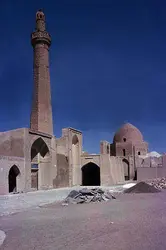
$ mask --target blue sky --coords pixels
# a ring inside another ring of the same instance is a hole
[[[98,153],[100,140],[107,140],[111,142],[114,132],[125,122],[129,122],[138,127],[144,135],[145,140],[149,142],[150,150],[166,152],[166,2],[158,0],[154,1],[138,0],[95,1],[89,0],[51,1],[43,1],[1,0],[0,7],[1,36],[0,43],[0,82],[1,86],[0,97],[0,131],[29,126],[31,104],[33,84],[32,71],[32,59],[33,53],[30,42],[30,33],[34,30],[35,22],[35,14],[38,9],[43,8],[47,21],[47,28],[52,36],[52,46],[50,52],[50,64],[54,128],[55,136],[60,137],[62,128],[70,126],[81,130],[84,135],[84,149],[92,153]]]

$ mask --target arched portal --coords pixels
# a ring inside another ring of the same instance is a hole
[[[73,180],[73,185],[78,185],[79,183],[79,174],[80,176],[79,172],[80,170],[79,159],[79,141],[77,135],[74,135],[72,139],[72,164]]]
[[[100,186],[100,170],[99,166],[94,163],[90,162],[88,163],[82,167],[82,185],[85,186]]]
[[[130,169],[128,160],[124,159],[122,160],[124,169],[124,174],[125,180],[129,180],[130,178]]]
[[[20,172],[19,168],[15,165],[14,165],[10,168],[8,176],[9,192],[9,193],[12,192],[16,192],[17,190],[17,177],[20,173]]]
[[[49,156],[50,154],[49,149],[47,145],[44,140],[41,137],[34,141],[33,145],[32,143],[31,152],[31,186],[33,189],[37,189],[44,184],[46,184],[48,183],[50,179],[48,166],[49,162]]]
[[[32,143],[31,152],[31,160],[33,160],[36,156],[38,153],[44,158],[47,153],[48,155],[49,151],[48,147],[47,145],[41,137],[34,141],[33,145]]]

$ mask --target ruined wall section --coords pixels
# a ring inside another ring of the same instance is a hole
[[[111,175],[110,166],[110,156],[107,154],[101,154],[100,157],[100,173],[101,185],[106,186],[112,185],[113,183],[113,179]]]
[[[56,139],[56,148],[57,156],[56,154],[57,159],[56,170],[56,177],[53,184],[55,188],[66,187],[70,186],[69,185],[69,164],[68,160],[67,143],[67,139],[65,136],[61,136],[63,137]]]
[[[66,128],[62,129],[62,136],[66,138],[66,147],[69,165],[69,186],[80,185],[81,185],[81,164],[82,146],[82,132],[76,129],[72,128]]]
[[[116,157],[111,155],[114,154],[111,147],[113,145],[111,144],[107,141],[101,141],[100,144],[100,153],[101,151],[100,158],[100,167],[101,181],[101,185],[110,186],[108,185],[113,185],[119,183],[124,182],[124,170],[122,160],[124,158],[120,157]]]
[[[122,161],[123,160],[119,157],[117,157],[111,156],[109,160],[110,164],[110,172],[111,178],[113,181],[112,185],[113,184],[123,183],[125,181],[124,176],[124,169]]]
[[[124,170],[122,161],[121,157],[117,157],[111,156],[107,154],[101,154],[100,157],[100,167],[101,181],[101,185],[108,186],[124,182]]]
[[[57,171],[56,178],[54,180],[54,187],[59,188],[64,187],[68,187],[69,185],[69,165],[67,157],[63,154],[59,154],[58,152],[57,157]]]
[[[62,137],[57,139],[56,138],[57,149],[57,153],[60,154],[67,156],[67,149],[66,145],[67,147],[67,142],[66,137]]]

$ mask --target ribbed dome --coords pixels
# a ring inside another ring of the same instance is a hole
[[[129,123],[124,124],[115,134],[114,137],[113,142],[143,142],[143,137],[141,133],[136,127]]]

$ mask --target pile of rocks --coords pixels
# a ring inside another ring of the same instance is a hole
[[[140,182],[135,185],[125,190],[124,189],[124,193],[156,193],[160,192],[160,190],[153,186],[145,182]]]
[[[83,188],[82,190],[72,190],[70,193],[63,202],[62,205],[75,204],[80,204],[84,203],[97,202],[108,201],[116,198],[108,191],[103,191],[103,190],[98,188],[92,189]]]
[[[159,178],[151,180],[145,181],[152,186],[154,186],[156,188],[161,190],[162,189],[166,189],[166,177],[164,178]]]

